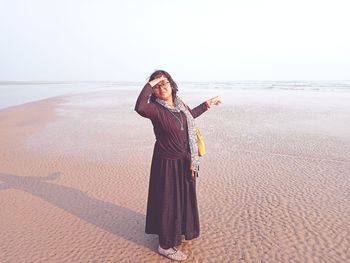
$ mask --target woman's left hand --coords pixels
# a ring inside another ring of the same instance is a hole
[[[215,96],[217,97],[214,97],[206,101],[207,105],[210,107],[214,105],[218,105],[222,102],[221,101],[219,96]]]

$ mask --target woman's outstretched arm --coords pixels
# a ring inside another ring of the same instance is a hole
[[[197,118],[198,117],[206,111],[210,107],[208,107],[206,102],[204,102],[194,108],[193,109],[189,109],[193,118]]]
[[[212,106],[215,105],[219,105],[221,102],[219,97],[217,96],[215,97],[210,99],[204,102],[196,107],[192,109],[190,109],[191,115],[192,113],[193,118],[197,118],[198,117],[208,109]]]

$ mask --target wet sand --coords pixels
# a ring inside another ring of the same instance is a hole
[[[318,262],[350,262],[350,105],[350,94],[346,92],[248,90],[226,91],[185,91],[183,97],[192,106],[216,94],[221,95],[224,103],[219,107],[211,109],[197,120],[207,146],[207,154],[201,159],[201,171],[197,186],[201,228],[200,237],[179,247],[190,256],[186,262]],[[138,92],[129,90],[87,93],[44,100],[0,110],[0,262],[172,262],[156,254],[157,236],[144,234],[144,229],[149,173],[154,137],[150,121],[137,115],[133,108]]]

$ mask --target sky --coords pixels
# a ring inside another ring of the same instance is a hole
[[[261,81],[350,80],[350,1],[344,0],[169,0],[0,0],[0,81],[14,80],[21,81],[145,81],[155,69],[163,69],[169,72],[175,80],[186,81]]]

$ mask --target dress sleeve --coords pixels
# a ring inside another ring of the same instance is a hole
[[[203,102],[203,103],[192,109],[189,109],[193,117],[193,118],[197,118],[198,117],[203,113],[206,111],[207,111],[208,107],[206,103],[207,102]]]
[[[149,101],[150,97],[152,93],[152,89],[151,84],[147,83],[142,90],[137,99],[135,107],[135,111],[145,118],[153,119],[156,115],[157,114],[157,110],[156,105],[152,102]]]

